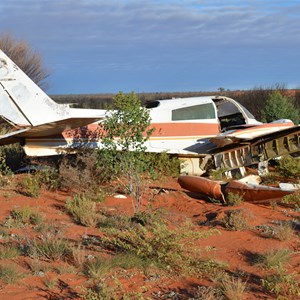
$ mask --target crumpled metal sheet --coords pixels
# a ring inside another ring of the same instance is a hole
[[[232,193],[237,194],[243,196],[244,201],[253,202],[257,201],[276,200],[282,199],[285,195],[291,194],[295,192],[295,190],[284,190],[280,188],[258,185],[252,185],[235,180],[229,182],[226,187],[225,190],[225,194],[228,195],[228,193]]]
[[[233,180],[225,184],[205,178],[196,176],[185,175],[179,177],[178,181],[181,187],[194,193],[202,194],[215,199],[223,201],[227,198],[229,193],[238,194],[242,196],[244,201],[253,202],[259,201],[261,202],[273,200],[280,200],[286,195],[294,193],[298,189],[293,188],[289,190],[285,188],[285,189],[260,185],[258,184],[249,184],[244,181]]]

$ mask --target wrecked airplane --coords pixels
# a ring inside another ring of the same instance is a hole
[[[296,126],[289,120],[280,120],[266,124],[257,121],[249,111],[233,99],[221,96],[207,96],[203,97],[183,98],[153,101],[145,106],[149,109],[151,120],[151,126],[156,129],[146,144],[148,152],[166,152],[177,156],[183,159],[182,172],[188,174],[201,175],[211,168],[231,170],[259,163],[289,153],[295,153],[300,151],[300,127]],[[0,50],[0,122],[7,124],[13,129],[9,132],[0,136],[0,145],[20,142],[28,156],[45,156],[56,155],[77,145],[77,140],[86,142],[86,147],[101,147],[101,140],[97,134],[98,122],[107,117],[106,111],[97,109],[80,109],[56,103],[47,95]],[[74,129],[85,125],[86,130],[76,132]],[[85,131],[88,135],[77,135]]]

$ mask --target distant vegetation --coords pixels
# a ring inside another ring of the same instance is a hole
[[[74,107],[87,108],[92,108],[103,109],[112,103],[115,94],[72,94],[68,95],[51,95],[52,99],[59,103],[70,103],[74,105]],[[138,93],[138,96],[142,103],[146,103],[150,101],[158,100],[163,99],[171,99],[177,97],[190,97],[210,95],[214,95],[217,93],[211,92],[157,92],[155,93]]]
[[[146,93],[139,93],[138,95],[142,103],[144,104],[150,101],[165,99],[170,99],[180,97],[190,97],[210,95],[223,95],[235,99],[249,110],[258,120],[263,120],[262,112],[266,105],[268,99],[274,91],[277,91],[284,96],[289,99],[293,106],[298,110],[300,106],[300,89],[288,90],[284,84],[276,84],[269,87],[254,87],[253,89],[242,91],[219,90],[216,92],[168,92]],[[59,103],[72,103],[74,107],[103,109],[113,102],[112,101],[114,94],[86,94],[78,95],[73,94],[69,95],[51,95],[52,99]]]

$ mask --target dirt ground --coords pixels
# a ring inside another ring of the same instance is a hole
[[[193,222],[195,231],[204,231],[214,228],[219,232],[198,241],[196,246],[201,250],[204,256],[222,262],[226,265],[224,272],[245,282],[246,288],[241,298],[215,297],[209,296],[207,286],[215,287],[217,284],[212,274],[208,274],[185,276],[147,272],[136,269],[132,270],[120,269],[106,275],[106,283],[115,287],[117,279],[120,288],[118,294],[119,299],[165,299],[275,299],[282,295],[280,299],[298,299],[297,294],[299,290],[291,295],[287,292],[278,293],[268,290],[262,286],[262,280],[273,272],[254,264],[255,257],[270,250],[287,249],[291,251],[290,259],[285,268],[286,274],[295,274],[294,280],[299,279],[300,269],[300,246],[299,231],[300,213],[291,207],[267,203],[262,204],[244,203],[231,207],[209,202],[201,197],[197,197],[182,189],[175,178],[153,183],[152,187],[157,193],[152,204],[155,209],[159,208],[168,212],[168,216],[174,226],[187,218]],[[78,268],[67,262],[59,260],[42,260],[38,262],[34,258],[20,254],[12,258],[0,258],[1,266],[14,265],[22,276],[11,284],[0,280],[0,299],[83,299],[86,290],[93,282]],[[72,218],[65,210],[65,202],[72,196],[66,192],[56,191],[44,191],[37,198],[22,196],[12,187],[0,189],[0,200],[1,204],[0,217],[0,243],[22,243],[33,236],[39,236],[33,225],[27,225],[20,228],[8,228],[5,224],[12,210],[18,207],[28,206],[38,210],[44,217],[45,223],[53,225],[61,231],[66,238],[72,242],[82,243],[83,237],[97,237],[102,235],[100,229],[76,224]],[[133,214],[132,202],[129,196],[119,198],[114,195],[106,196],[105,202],[96,204],[101,208],[116,214]],[[241,230],[230,230],[224,226],[224,218],[228,210],[242,210],[247,218],[248,228]],[[264,231],[268,228],[276,228],[281,221],[289,221],[294,222],[294,233],[290,238],[282,240],[275,236],[267,236]],[[86,250],[85,259],[99,250],[82,247]],[[42,266],[33,268],[34,263]],[[84,299],[101,299],[89,297]]]

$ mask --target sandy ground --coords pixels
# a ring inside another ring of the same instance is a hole
[[[240,278],[246,285],[246,289],[242,298],[235,299],[278,299],[275,294],[263,289],[261,281],[269,272],[253,264],[254,256],[268,250],[289,248],[292,252],[291,258],[286,267],[286,273],[300,274],[300,251],[299,228],[294,228],[294,237],[282,241],[275,237],[268,237],[264,236],[258,226],[275,226],[279,221],[286,220],[300,221],[300,214],[289,207],[278,205],[243,203],[238,206],[230,207],[208,202],[200,197],[193,197],[179,186],[176,179],[170,179],[163,182],[158,182],[152,185],[161,188],[155,190],[158,194],[154,199],[152,205],[156,208],[161,208],[168,212],[168,217],[173,221],[173,225],[182,220],[189,218],[195,226],[195,230],[203,231],[213,228],[218,229],[220,234],[215,234],[207,238],[199,240],[197,246],[207,257],[226,263],[226,272]],[[33,258],[26,256],[21,255],[10,259],[0,259],[0,265],[15,265],[23,277],[12,283],[6,283],[0,280],[0,299],[82,299],[85,288],[93,283],[79,270],[63,261],[41,261],[48,268],[42,267],[43,271],[34,273],[31,267],[34,262]],[[57,191],[53,192],[43,191],[39,197],[33,198],[20,195],[12,188],[1,188],[0,193],[1,208],[0,213],[1,231],[5,231],[7,235],[0,235],[0,243],[21,242],[38,234],[32,225],[27,225],[22,228],[8,228],[4,225],[11,211],[17,207],[29,206],[39,210],[44,217],[46,223],[54,225],[61,230],[66,238],[73,242],[81,242],[83,236],[101,236],[101,231],[96,228],[85,227],[77,224],[65,211],[65,200],[71,197],[68,193]],[[123,292],[131,299],[202,299],[198,292],[201,286],[214,286],[215,284],[209,273],[198,276],[161,275],[156,277],[139,270],[119,270],[116,276],[121,283]],[[248,218],[249,228],[244,230],[227,230],[221,222],[227,211],[233,209],[242,209]],[[119,198],[108,196],[104,203],[96,204],[101,208],[116,214],[125,214],[129,215],[133,213],[131,197]],[[86,257],[98,250],[87,249]],[[281,299],[298,299],[294,294]],[[136,295],[128,296],[128,291],[135,291]],[[118,297],[122,299],[120,292]]]

